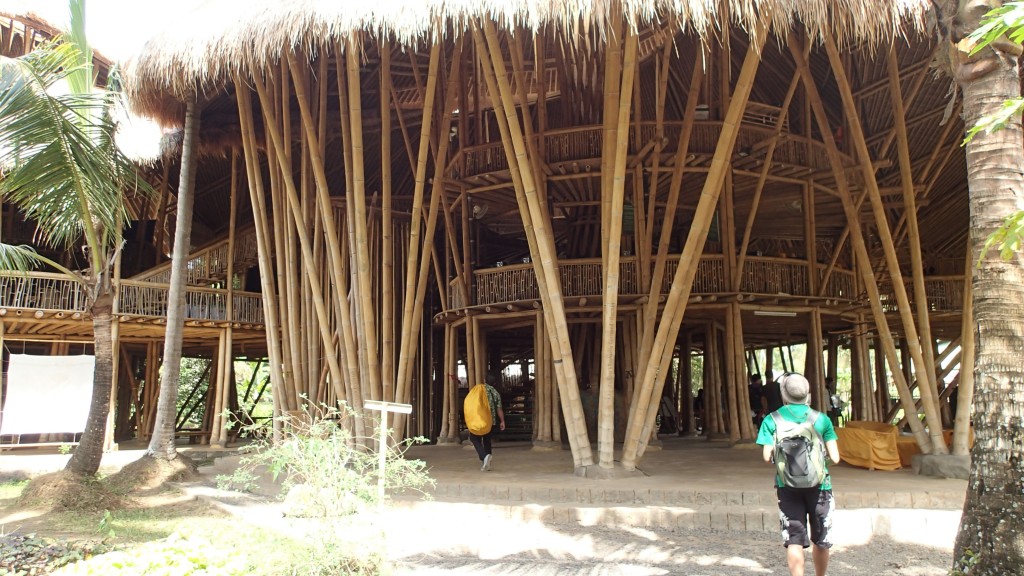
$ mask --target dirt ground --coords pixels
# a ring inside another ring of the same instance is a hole
[[[768,533],[719,531],[706,529],[678,530],[570,525],[477,516],[475,504],[434,502],[431,506],[394,508],[374,519],[374,526],[387,536],[387,553],[396,576],[461,574],[553,576],[722,575],[788,574],[778,535]],[[950,544],[930,548],[878,536],[865,543],[837,543],[833,549],[830,576],[854,575],[945,576],[953,562]],[[293,534],[302,522],[283,517],[281,502],[271,499],[257,499],[213,491],[213,474],[206,473],[197,484],[187,485],[175,505],[192,516],[206,507],[210,515],[233,514],[240,522]],[[0,514],[4,532],[29,530],[46,533],[46,521]],[[808,553],[808,574],[813,574]],[[192,501],[199,493],[203,502]]]

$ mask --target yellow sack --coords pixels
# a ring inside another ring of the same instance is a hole
[[[492,427],[492,416],[487,395],[486,386],[482,384],[477,384],[470,389],[464,401],[464,418],[468,429],[473,435],[482,436],[488,434]]]

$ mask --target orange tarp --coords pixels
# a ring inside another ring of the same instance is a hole
[[[844,428],[836,429],[839,449],[842,461],[855,466],[871,469],[888,470],[895,470],[901,468],[900,454],[897,449],[897,430],[895,426],[875,422],[849,421]]]
[[[910,466],[914,455],[921,453],[919,446],[913,436],[900,436],[897,440],[897,449],[899,453],[900,460],[903,466]],[[947,448],[952,445],[953,430],[944,430],[943,435]],[[969,431],[969,447],[973,447],[974,439],[973,426]]]

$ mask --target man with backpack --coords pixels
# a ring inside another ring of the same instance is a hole
[[[783,541],[787,549],[787,563],[792,576],[804,576],[804,549],[813,545],[812,556],[816,576],[825,576],[829,560],[829,550],[832,544],[829,538],[834,502],[826,455],[834,464],[840,461],[836,434],[831,421],[827,416],[809,408],[810,384],[803,375],[785,372],[778,380],[784,405],[763,420],[756,443],[762,445],[764,461],[776,465],[776,484]]]
[[[474,386],[467,395],[464,401],[464,417],[471,441],[482,463],[481,471],[489,471],[491,467],[492,455],[492,439],[494,432],[494,423],[498,421],[498,429],[505,430],[505,423],[500,394],[494,387],[495,379],[492,375],[488,375],[485,383]]]

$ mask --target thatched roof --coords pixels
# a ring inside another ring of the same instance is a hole
[[[534,30],[548,25],[579,32],[603,29],[611,5],[621,5],[629,23],[637,28],[661,22],[704,36],[715,35],[726,22],[752,32],[767,18],[776,34],[799,24],[813,37],[831,33],[842,40],[876,42],[924,27],[932,4],[929,0],[451,0],[289,0],[251,0],[243,4],[225,0],[209,0],[150,40],[129,65],[128,94],[135,108],[143,114],[166,118],[172,99],[182,101],[218,93],[234,70],[248,75],[278,60],[284,47],[300,47],[309,54],[358,32],[387,37],[409,47],[442,29],[447,36],[468,30],[466,23],[475,18],[490,18],[506,28],[523,27]]]

